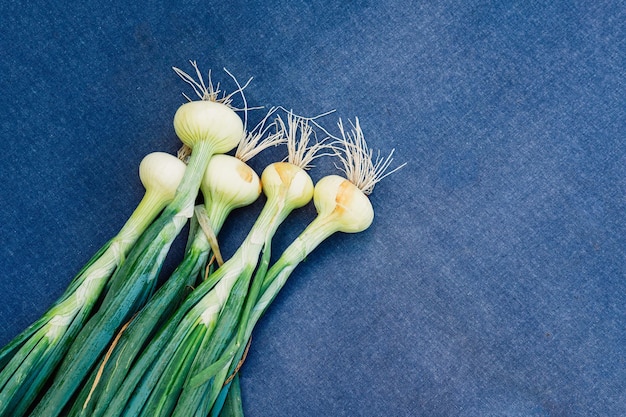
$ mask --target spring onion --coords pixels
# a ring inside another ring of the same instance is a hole
[[[172,201],[140,237],[125,261],[112,277],[111,287],[99,308],[76,337],[60,366],[52,385],[34,410],[33,416],[50,417],[61,415],[83,382],[122,326],[144,305],[154,292],[158,275],[171,245],[189,219],[193,216],[195,202],[203,176],[210,159],[214,154],[227,152],[236,147],[243,135],[243,122],[227,103],[231,96],[226,96],[220,100],[215,100],[211,97],[198,101],[191,101],[180,106],[174,117],[174,127],[177,135],[192,151],[185,173]]]
[[[21,416],[35,399],[37,395],[67,351],[69,346],[90,315],[113,273],[119,266],[139,236],[167,204],[172,201],[176,189],[185,171],[185,165],[175,157],[162,153],[153,153],[145,157],[140,164],[140,178],[146,190],[144,197],[118,234],[104,245],[83,268],[73,280],[64,293],[44,315],[14,339],[0,351],[0,416]]]
[[[286,123],[279,116],[273,124],[277,133],[268,134],[267,119],[282,107],[272,109],[251,133],[246,132],[248,106],[241,85],[234,79],[244,103],[244,121],[236,114],[231,95],[225,96],[209,79],[206,85],[196,63],[191,61],[199,80],[174,67],[175,72],[192,87],[200,100],[190,100],[179,107],[174,116],[174,130],[184,144],[185,163],[166,153],[153,153],[143,160],[139,172],[147,193],[118,235],[105,244],[77,275],[57,302],[37,321],[0,350],[0,417],[30,415],[36,417],[115,417],[120,416],[239,417],[243,415],[239,377],[254,328],[297,266],[322,242],[336,232],[357,233],[367,229],[374,220],[374,211],[368,196],[378,182],[404,165],[389,171],[393,152],[386,158],[374,157],[364,138],[357,118],[349,133],[339,121],[340,136],[334,144],[309,141],[314,132],[308,120],[289,112]],[[251,230],[234,255],[224,263],[216,237],[231,210],[256,201],[262,191],[267,199]],[[290,213],[314,200],[317,216],[270,267],[271,244],[277,230]],[[157,279],[169,250],[187,222],[191,223],[184,256],[170,277],[157,289]],[[289,157],[266,167],[260,178],[244,161],[270,146],[286,141]],[[326,175],[315,184],[305,170],[328,148],[341,161],[343,175]],[[162,175],[170,162],[177,174]],[[235,156],[223,155],[237,147]]]

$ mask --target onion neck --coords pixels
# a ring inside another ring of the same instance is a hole
[[[335,211],[325,214],[319,214],[295,240],[285,250],[281,256],[269,270],[264,278],[260,294],[252,310],[251,317],[246,326],[246,338],[249,337],[255,324],[271,303],[282,288],[293,271],[320,243],[336,232],[341,230],[341,216]]]
[[[262,292],[266,290],[279,273],[286,268],[292,270],[310,254],[321,243],[330,236],[340,230],[336,220],[336,216],[332,214],[324,216],[318,215],[306,228],[287,248],[273,266],[269,270],[264,280]]]
[[[250,263],[254,262],[256,264],[259,255],[263,247],[271,242],[271,240],[280,225],[294,208],[288,204],[287,205],[282,192],[268,198],[262,210],[247,236],[237,251],[232,258],[239,258],[241,262]]]
[[[168,199],[161,193],[155,190],[148,189],[134,211],[119,232],[113,239],[119,245],[119,248],[124,254],[129,250],[141,234],[153,221],[168,203]]]
[[[197,141],[193,149],[184,175],[177,189],[176,194],[172,202],[165,209],[175,215],[183,214],[190,218],[193,214],[193,207],[205,172],[211,157],[215,152],[215,148],[213,144],[210,140]]]
[[[298,264],[302,261],[320,244],[331,235],[340,230],[340,225],[337,223],[335,215],[332,213],[325,216],[318,215],[307,227],[289,246],[283,253],[280,261],[286,262],[292,265]]]

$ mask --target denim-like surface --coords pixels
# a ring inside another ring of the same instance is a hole
[[[136,169],[143,155],[156,150],[174,152],[178,147],[171,119],[188,88],[169,69],[195,59],[231,92],[234,84],[221,70],[224,66],[242,81],[255,77],[245,95],[251,105],[282,105],[306,116],[337,109],[326,121],[359,117],[369,145],[386,153],[395,148],[395,161],[409,165],[378,184],[371,198],[377,215],[373,226],[361,234],[332,236],[299,267],[258,328],[241,375],[245,412],[252,416],[626,416],[626,60],[626,5],[617,1],[386,1],[142,2],[46,2],[38,1],[3,2],[0,6],[0,198],[0,341],[3,345],[44,311],[93,252],[120,228],[143,193]],[[259,211],[261,202],[230,217],[221,239],[225,254],[232,253]],[[292,216],[276,236],[277,253],[315,216],[311,205]],[[269,150],[250,163],[258,170],[284,154]],[[332,161],[321,161],[311,173],[314,179],[335,171]],[[167,264],[171,271],[182,248],[180,243]]]

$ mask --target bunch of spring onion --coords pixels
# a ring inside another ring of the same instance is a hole
[[[191,149],[191,154],[183,177],[172,200],[158,217],[139,238],[120,267],[111,278],[111,285],[101,305],[77,335],[60,365],[51,386],[33,411],[33,416],[49,417],[63,415],[75,395],[112,342],[122,326],[141,308],[154,293],[158,275],[171,245],[189,219],[193,216],[195,204],[201,182],[211,157],[215,154],[228,152],[236,147],[244,134],[243,121],[229,105],[232,94],[218,99],[219,90],[212,90],[213,86],[202,100],[185,103],[176,112],[174,119],[175,132],[182,142]]]
[[[154,335],[156,331],[173,312],[189,288],[197,284],[196,278],[212,252],[219,265],[223,263],[216,240],[216,236],[229,213],[236,208],[251,204],[261,194],[261,183],[259,177],[245,162],[266,148],[282,143],[284,138],[279,134],[267,134],[266,120],[276,109],[271,109],[267,116],[241,141],[234,156],[224,155],[216,155],[211,158],[202,182],[201,191],[204,198],[204,204],[196,206],[195,217],[197,224],[190,232],[190,240],[183,259],[172,275],[161,287],[147,304],[118,336],[85,385],[69,413],[70,416],[85,416],[98,417],[104,410],[103,404],[108,404],[115,392],[116,382],[124,379],[140,351]],[[209,270],[205,267],[204,280],[214,280],[214,274],[208,275]]]
[[[372,206],[367,196],[373,191],[375,184],[388,175],[400,169],[402,165],[388,172],[393,152],[385,159],[381,159],[379,154],[375,161],[365,141],[357,118],[350,132],[346,132],[340,120],[339,127],[342,136],[335,150],[343,166],[344,177],[337,175],[329,175],[319,180],[315,186],[313,199],[318,215],[288,247],[266,273],[258,276],[252,284],[243,312],[238,319],[237,332],[219,358],[188,382],[191,387],[211,381],[214,387],[221,387],[220,393],[212,407],[210,414],[203,410],[204,414],[196,414],[217,417],[222,413],[230,415],[242,415],[241,402],[238,380],[232,377],[238,371],[255,325],[283,286],[295,268],[323,241],[336,232],[357,233],[367,229],[373,221],[374,213]],[[226,401],[226,409],[222,408]]]
[[[134,362],[122,381],[112,381],[111,387],[115,392],[108,402],[97,405],[93,415],[104,416],[189,416],[206,407],[205,403],[212,403],[221,389],[211,389],[208,393],[205,387],[188,387],[187,381],[200,369],[222,354],[221,350],[234,330],[217,325],[225,315],[236,316],[240,314],[252,277],[261,257],[261,269],[268,264],[271,240],[277,229],[290,212],[307,204],[313,196],[313,183],[305,169],[324,147],[322,143],[308,144],[312,130],[305,119],[295,119],[283,133],[287,138],[288,155],[287,162],[273,163],[266,167],[261,176],[262,187],[267,200],[257,219],[246,238],[232,257],[211,274],[209,279],[199,284],[144,349]]]
[[[238,374],[253,328],[297,265],[323,240],[337,231],[352,233],[367,229],[373,220],[373,210],[367,196],[385,174],[392,158],[373,161],[357,121],[351,134],[345,132],[340,122],[342,153],[333,148],[343,164],[346,178],[333,175],[321,179],[315,187],[305,170],[329,145],[309,142],[313,130],[306,119],[288,113],[287,124],[277,117],[277,132],[269,136],[265,124],[275,107],[250,134],[230,104],[230,96],[219,97],[219,88],[205,85],[194,61],[198,82],[180,70],[174,69],[192,87],[201,100],[190,100],[179,108],[173,121],[176,132],[191,153],[187,167],[175,157],[158,153],[143,161],[140,173],[157,173],[147,162],[157,157],[171,161],[181,172],[170,177],[170,194],[152,193],[152,183],[142,177],[147,194],[118,236],[98,252],[71,284],[59,301],[38,321],[0,352],[0,416],[20,416],[32,410],[32,416],[242,416]],[[267,199],[259,217],[236,253],[224,264],[215,238],[230,211],[256,200],[262,189]],[[285,218],[294,210],[307,204],[313,198],[319,215],[269,269],[272,238]],[[190,218],[192,223],[184,258],[169,278],[156,292],[156,281],[169,248]],[[286,141],[288,160],[268,165],[260,177],[244,162],[265,148]],[[54,374],[52,385],[40,400],[38,393]],[[221,154],[238,146],[235,157]],[[212,254],[219,266],[216,270],[208,260]],[[205,204],[195,204],[200,190]]]
[[[176,157],[159,152],[150,154],[143,159],[139,168],[140,178],[146,190],[144,196],[133,213],[117,235],[109,241],[93,256],[72,281],[64,293],[43,316],[16,337],[0,351],[0,416],[19,416],[24,415],[55,370],[61,359],[65,356],[70,345],[89,317],[109,283],[109,279],[120,265],[139,236],[172,199],[185,171],[185,165]]]

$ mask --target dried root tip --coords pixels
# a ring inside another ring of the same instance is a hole
[[[196,206],[194,210],[199,225],[206,237],[210,245],[213,255],[217,261],[218,266],[222,266],[224,263],[219,246],[216,235],[210,221],[203,208]]]
[[[177,157],[183,162],[187,164],[192,152],[192,149],[187,145],[183,144],[181,148],[177,151]]]
[[[248,340],[247,344],[243,353],[242,357],[237,364],[235,369],[232,373],[225,381],[222,386],[224,386],[228,385],[235,377],[237,373],[238,373],[246,359],[250,348],[252,338],[250,337]]]
[[[320,141],[317,140],[315,131],[309,123],[314,119],[298,116],[289,111],[287,114],[287,122],[285,123],[282,118],[278,117],[275,122],[278,133],[284,137],[286,141],[288,150],[288,156],[286,160],[290,163],[304,169],[312,167],[311,163],[316,159],[322,156],[331,154],[329,152],[324,154],[323,150],[332,150],[332,145],[326,142],[327,137]],[[315,142],[311,144],[312,135],[315,139]]]
[[[376,184],[384,178],[400,169],[406,165],[405,163],[389,171],[389,168],[393,160],[394,149],[393,148],[387,157],[382,157],[379,150],[375,159],[373,156],[373,151],[369,149],[360,126],[358,118],[355,118],[355,123],[350,122],[351,126],[350,132],[345,129],[343,123],[340,118],[338,125],[342,138],[337,141],[341,148],[334,147],[335,152],[341,161],[343,166],[339,168],[346,176],[346,178],[356,185],[364,194],[369,195],[373,190]]]
[[[261,121],[250,131],[245,133],[244,137],[240,142],[234,155],[244,163],[264,150],[270,147],[286,143],[286,137],[278,131],[271,133],[269,132],[274,123],[267,125],[268,119],[279,109],[276,107],[272,107]]]
[[[221,91],[219,83],[214,85],[211,79],[211,72],[209,69],[207,80],[205,81],[196,61],[189,61],[194,69],[195,77],[187,73],[176,67],[172,68],[180,78],[192,87],[195,93],[201,100],[218,102],[228,106],[235,110],[240,110],[232,107],[232,100],[233,96],[239,93],[243,94],[243,90],[250,83],[251,79],[242,87],[235,79],[238,89],[235,91],[227,95],[226,93]],[[194,101],[184,93],[183,96],[189,101]],[[228,75],[234,79],[234,78],[230,72],[226,71]]]

